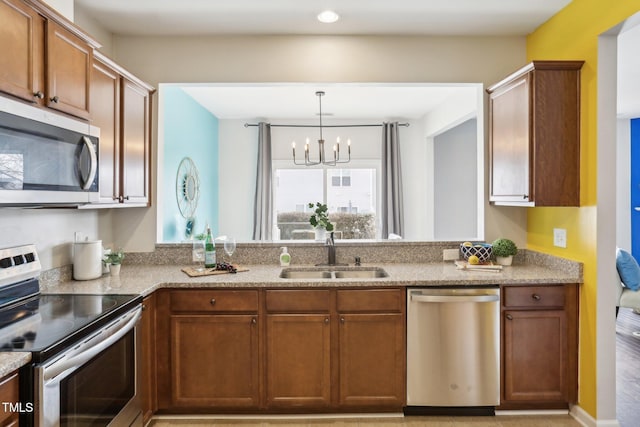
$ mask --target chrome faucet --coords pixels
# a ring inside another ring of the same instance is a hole
[[[335,247],[334,232],[330,232],[329,236],[326,241],[325,246],[327,246],[328,250],[328,258],[327,265],[336,265],[336,252]]]

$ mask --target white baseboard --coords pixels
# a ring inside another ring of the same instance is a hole
[[[621,427],[617,419],[599,420],[595,419],[588,413],[578,405],[573,405],[570,411],[570,415],[574,417],[579,423],[586,427]]]

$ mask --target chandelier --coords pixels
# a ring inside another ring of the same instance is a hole
[[[296,160],[296,143],[292,141],[293,158],[293,162],[297,165],[312,166],[319,165],[336,166],[337,164],[350,162],[350,146],[351,142],[348,138],[347,145],[347,159],[340,159],[340,138],[338,137],[335,144],[333,146],[333,157],[329,160],[326,159],[325,150],[325,142],[323,138],[322,109],[322,97],[326,93],[323,91],[318,91],[315,93],[318,97],[319,103],[319,126],[318,153],[318,161],[310,160],[310,149],[309,138],[306,139],[304,150],[304,162]]]

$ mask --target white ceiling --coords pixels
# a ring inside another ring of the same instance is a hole
[[[326,93],[322,98],[322,107],[323,117],[334,119],[418,119],[453,97],[466,105],[473,104],[478,95],[478,85],[453,86],[413,85],[337,84],[312,85],[308,84],[271,85],[201,85],[181,86],[186,92],[220,119],[268,118],[273,119],[305,119],[314,118],[318,121],[319,101],[315,91],[321,90]]]
[[[443,35],[506,35],[523,36],[530,33],[569,3],[569,0],[279,0],[75,0],[74,5],[112,33],[123,35],[287,34],[310,35],[328,34]],[[317,120],[318,102],[315,92],[324,89],[323,112],[336,119],[381,118],[419,118],[452,97],[477,96],[475,87],[385,85],[308,85],[293,85],[203,85],[186,87],[187,92],[219,118],[300,118]],[[321,24],[316,19],[317,13],[330,7],[342,17],[336,24]]]
[[[527,35],[568,4],[570,0],[329,0],[106,0],[75,0],[74,6],[84,11],[112,33],[127,35],[191,35],[214,34],[379,34],[446,35]],[[335,24],[321,24],[316,19],[317,14],[326,9],[333,9],[342,17]]]

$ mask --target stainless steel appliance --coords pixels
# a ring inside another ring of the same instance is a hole
[[[138,394],[138,374],[137,357],[139,337],[137,327],[141,313],[141,296],[133,295],[39,294],[38,277],[40,266],[34,245],[24,246],[0,250],[0,351],[31,351],[32,359],[30,364],[20,369],[20,402],[23,408],[33,408],[20,414],[20,425],[41,427],[68,426],[141,426],[143,422]]]
[[[0,206],[37,206],[60,205],[79,205],[97,201],[99,197],[98,180],[98,145],[99,129],[84,122],[28,105],[0,96]]]
[[[407,406],[406,413],[449,413],[454,414],[463,412],[483,414],[494,414],[495,406],[499,404],[500,387],[499,290],[497,286],[475,288],[465,287],[417,288],[408,289],[407,296]]]

